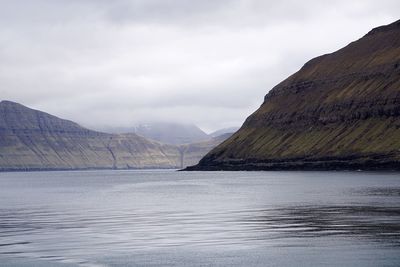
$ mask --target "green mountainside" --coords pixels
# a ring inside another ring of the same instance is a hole
[[[320,56],[309,61],[297,72],[273,88],[266,96],[264,102],[258,110],[248,117],[240,130],[205,156],[198,165],[188,168],[188,170],[287,170],[368,169],[372,170],[391,169],[400,169],[400,20],[388,25],[376,28],[360,39],[333,53]]]

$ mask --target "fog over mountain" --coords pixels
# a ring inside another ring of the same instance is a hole
[[[228,127],[226,128],[220,129],[210,133],[209,135],[212,137],[216,137],[226,134],[228,134],[236,132],[239,128],[240,127]]]
[[[142,123],[137,125],[133,128],[133,132],[144,137],[164,143],[177,145],[180,144],[185,144],[208,140],[212,138],[204,132],[199,128],[192,124],[165,123]]]
[[[315,1],[295,1],[229,0],[203,1],[125,0],[105,1],[82,0],[78,1],[64,0],[55,1],[45,0],[0,1],[0,100],[8,99],[75,121],[87,127],[128,127],[139,121],[163,121],[195,124],[203,130],[208,132],[234,125],[241,125],[246,117],[260,106],[263,97],[274,85],[299,69],[303,63],[316,56],[339,49],[377,25],[384,25],[397,19],[400,2],[395,0]]]

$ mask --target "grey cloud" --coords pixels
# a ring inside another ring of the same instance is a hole
[[[238,125],[261,104],[264,96],[273,86],[300,68],[305,62],[313,57],[333,51],[360,37],[373,27],[396,20],[397,12],[400,8],[400,2],[391,0],[373,1],[306,1],[221,0],[217,1],[149,0],[136,1],[76,0],[2,0],[0,4],[0,97],[38,108],[89,126],[103,125],[126,126],[136,121],[155,120],[164,120],[194,123],[206,129],[213,130],[222,127]]]

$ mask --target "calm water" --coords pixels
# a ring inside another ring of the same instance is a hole
[[[88,171],[75,172],[0,173],[0,266],[400,266],[400,173],[326,172],[203,172],[147,171]]]

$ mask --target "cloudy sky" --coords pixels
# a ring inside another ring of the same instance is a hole
[[[370,29],[399,19],[400,1],[396,0],[291,1],[245,0],[37,0],[0,0],[0,98],[18,102],[72,120],[89,127],[128,126],[141,121],[167,121],[193,123],[207,131],[238,125],[261,104],[264,96],[273,86],[297,70],[308,60],[321,54],[332,52],[367,33]]]

